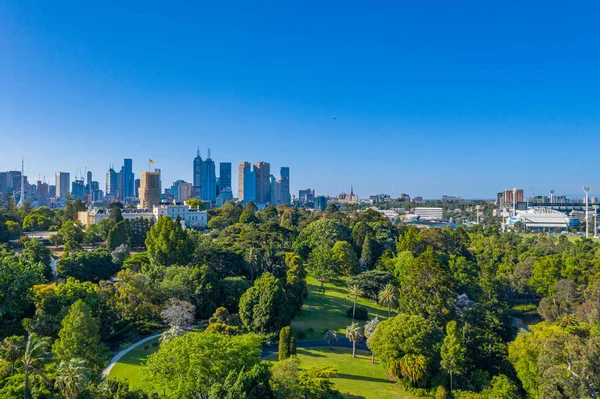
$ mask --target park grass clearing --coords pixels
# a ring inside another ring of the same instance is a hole
[[[307,283],[309,291],[308,297],[305,301],[302,308],[303,314],[297,317],[292,321],[291,326],[297,334],[303,331],[307,340],[323,339],[325,331],[331,329],[337,331],[339,336],[344,336],[346,327],[351,324],[351,318],[346,315],[346,311],[353,306],[353,298],[349,295],[344,281],[325,284],[326,291],[324,296],[321,296],[319,292],[320,283],[311,277],[307,277]],[[359,297],[357,303],[357,307],[362,306],[368,309],[370,320],[376,316],[382,321],[386,319],[388,314],[387,308],[377,305],[371,300]],[[362,325],[365,321],[357,321]],[[392,310],[392,316],[396,315]]]
[[[298,348],[297,353],[301,368],[331,366],[336,369],[338,374],[332,380],[339,391],[346,394],[348,398],[359,399],[416,399],[414,395],[404,391],[390,380],[383,366],[378,363],[372,365],[370,353],[366,351],[357,350],[357,358],[353,359],[351,355],[352,351],[350,348],[342,348],[336,347],[332,350],[327,347],[319,348]],[[277,355],[273,355],[265,360],[275,362],[277,359]]]
[[[108,378],[123,381],[127,381],[133,387],[140,389],[148,393],[149,384],[144,380],[147,374],[144,367],[147,357],[158,350],[159,346],[153,344],[159,342],[160,337],[157,337],[140,346],[133,349],[122,357],[114,366],[110,373]]]

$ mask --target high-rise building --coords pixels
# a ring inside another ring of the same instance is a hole
[[[248,162],[240,162],[238,166],[238,201],[245,202],[256,201],[256,173],[251,170],[251,164]]]
[[[106,190],[105,188],[106,195],[114,196],[116,199],[118,192],[118,173],[111,167],[108,171],[106,175]]]
[[[121,170],[120,177],[122,181],[122,188],[121,195],[123,199],[135,196],[134,195],[134,187],[135,177],[132,168],[132,159],[125,158],[123,167]]]
[[[202,172],[203,162],[200,153],[199,148],[197,151],[197,155],[194,159],[193,164],[193,197],[198,199],[202,199],[202,182],[203,170]]]
[[[56,197],[61,199],[65,199],[69,193],[70,187],[70,173],[66,172],[56,172],[55,178],[56,188]]]
[[[315,198],[315,190],[313,189],[308,188],[303,190],[299,190],[299,194],[298,199],[301,202],[305,203],[309,203],[314,202]]]
[[[140,187],[139,191],[140,195],[140,200],[139,207],[146,209],[152,209],[153,206],[157,206],[159,204],[161,191],[160,186],[160,172],[157,171],[153,172],[142,172],[140,180]]]
[[[184,183],[179,184],[177,188],[177,200],[180,202],[184,202],[191,198],[192,197],[193,189],[193,185],[190,183],[182,182]]]
[[[515,203],[524,202],[524,200],[523,189],[520,189],[515,188],[511,189],[503,190],[502,194],[501,199],[502,204],[511,204]]]
[[[216,177],[215,164],[210,155],[210,150],[209,148],[207,158],[203,161],[202,166],[202,200],[211,202],[211,204],[214,204],[216,200]]]
[[[324,196],[319,196],[315,198],[314,199],[314,209],[316,210],[325,211],[327,207],[328,203],[328,198]]]
[[[221,162],[219,170],[219,193],[226,191],[232,191],[232,187],[231,174],[232,164],[229,162]]]
[[[80,199],[84,196],[85,190],[84,180],[82,179],[77,179],[72,182],[72,186],[71,193],[72,197],[76,199]]]
[[[289,184],[289,167],[282,167],[280,171],[280,176],[277,180],[271,175],[270,200],[271,204],[274,205],[288,204],[291,202],[291,198]]]
[[[269,202],[271,198],[270,191],[270,164],[266,162],[254,162],[254,170],[256,182],[255,186],[256,194],[256,202],[260,204],[264,204]]]
[[[40,198],[45,198],[49,197],[49,187],[47,183],[38,180],[37,183],[37,197]]]
[[[134,190],[134,194],[136,198],[139,198],[139,191],[140,183],[140,179],[138,178],[139,179],[135,179]]]

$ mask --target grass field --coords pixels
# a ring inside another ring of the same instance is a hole
[[[109,378],[124,381],[126,380],[133,386],[148,392],[148,385],[144,380],[145,375],[144,365],[147,357],[151,354],[158,350],[159,346],[152,346],[152,343],[159,342],[159,338],[155,338],[129,352],[116,363],[110,373]],[[148,349],[143,348],[148,347]]]
[[[292,322],[292,327],[297,333],[301,331],[306,334],[306,339],[323,339],[324,331],[330,329],[336,330],[339,334],[344,335],[346,326],[351,323],[351,319],[346,314],[346,310],[353,306],[353,298],[348,295],[346,286],[344,281],[334,284],[325,284],[326,290],[322,298],[319,292],[320,283],[310,276],[307,280],[309,291],[309,295],[303,306],[303,314],[295,318]],[[369,312],[369,318],[372,319],[377,315],[381,321],[387,318],[387,309],[376,304],[371,300],[358,297],[357,306],[363,306],[367,308]],[[363,320],[358,322],[364,324]],[[311,327],[313,331],[308,331]]]
[[[371,358],[369,352],[357,350],[357,359],[352,359],[351,354],[351,349],[343,348],[336,348],[332,351],[327,347],[322,348],[298,349],[297,354],[302,368],[331,366],[335,368],[338,374],[333,380],[335,382],[336,388],[353,399],[412,399],[416,397],[411,394],[403,391],[388,379],[387,374],[381,364],[371,364]],[[276,361],[276,354],[266,360]]]

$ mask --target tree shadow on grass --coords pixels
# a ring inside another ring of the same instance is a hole
[[[310,351],[303,349],[297,349],[297,354],[311,357],[327,357],[323,355],[315,352],[314,351]]]
[[[370,377],[365,376],[361,376],[350,374],[338,373],[335,378],[340,378],[352,380],[368,381],[382,383],[390,383],[389,379]]]
[[[350,394],[346,393],[344,397],[346,399],[367,399],[363,396]]]

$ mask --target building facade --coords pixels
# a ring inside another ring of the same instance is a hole
[[[66,172],[56,172],[56,197],[62,199],[66,198],[70,191],[70,173]]]
[[[270,191],[270,164],[266,162],[254,162],[255,183],[256,197],[256,202],[260,204],[264,204],[270,202],[271,198]]]
[[[139,208],[151,208],[159,204],[161,191],[160,186],[160,172],[154,171],[156,172],[142,172],[140,180],[140,199]]]
[[[232,164],[229,162],[221,162],[219,165],[219,193],[226,191],[232,191],[232,179],[231,181]]]
[[[202,164],[202,186],[201,190],[202,194],[202,200],[209,202],[212,204],[214,204],[216,200],[216,175],[215,164],[210,155],[210,148],[208,151],[208,156]]]
[[[202,170],[203,166],[203,162],[200,153],[199,148],[197,151],[197,155],[194,159],[193,164],[193,197],[198,199],[202,199],[202,180],[203,172]]]

